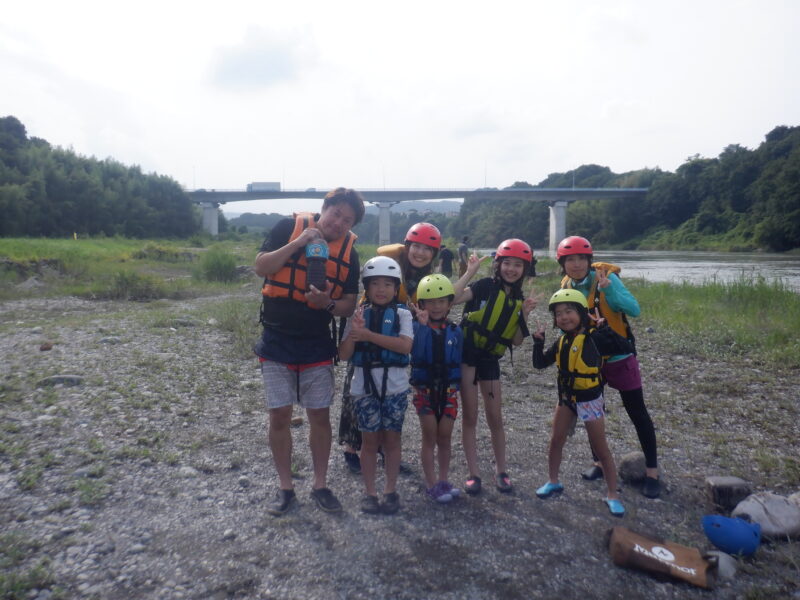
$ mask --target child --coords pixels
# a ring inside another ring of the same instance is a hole
[[[411,349],[413,336],[411,312],[397,304],[397,293],[402,281],[399,263],[388,257],[378,256],[367,261],[362,270],[362,281],[368,303],[359,307],[353,317],[347,324],[339,350],[339,358],[350,361],[355,366],[350,387],[359,428],[362,433],[361,466],[366,492],[360,509],[366,513],[394,514],[401,508],[396,486],[401,454],[401,432],[407,403],[408,380],[405,368],[409,363],[408,355]],[[383,502],[379,503],[376,492],[376,475],[377,453],[379,446],[383,448],[385,459],[385,478]]]
[[[631,349],[624,353],[609,356],[603,366],[602,374],[609,387],[618,390],[624,407],[636,430],[645,457],[646,471],[642,492],[646,497],[655,498],[660,495],[660,484],[657,457],[657,443],[654,425],[645,404],[639,365],[635,352],[634,338],[627,318],[640,315],[640,307],[636,299],[627,289],[619,277],[620,267],[607,263],[593,262],[593,251],[590,242],[585,238],[571,235],[560,242],[557,251],[557,259],[562,269],[563,278],[561,288],[579,290],[586,298],[590,309],[598,310],[610,328],[631,342]],[[596,463],[582,475],[585,479],[592,480],[602,477],[602,470]]]
[[[476,430],[478,417],[478,385],[483,396],[486,419],[489,426],[495,459],[495,485],[500,492],[508,493],[512,491],[511,479],[506,472],[506,444],[501,411],[502,401],[499,361],[508,347],[521,344],[528,332],[526,323],[529,313],[536,305],[536,299],[532,297],[523,300],[522,285],[524,277],[528,272],[533,254],[528,244],[518,239],[510,239],[501,243],[496,252],[493,264],[493,276],[476,281],[465,288],[466,284],[478,271],[481,260],[475,254],[471,256],[465,273],[454,285],[455,303],[466,302],[462,327],[464,331],[464,345],[461,369],[462,438],[469,474],[465,487],[467,493],[476,494],[482,489],[478,466]]]
[[[558,401],[555,411],[548,454],[549,481],[536,491],[537,497],[546,498],[563,490],[558,477],[564,443],[577,417],[582,420],[586,428],[590,444],[600,460],[608,491],[605,501],[612,515],[622,517],[625,510],[617,494],[616,467],[605,438],[602,368],[604,356],[630,351],[630,343],[607,327],[596,329],[591,323],[586,298],[578,290],[562,289],[553,294],[548,307],[553,314],[555,324],[563,333],[547,351],[543,351],[545,337],[544,326],[538,327],[533,336],[533,367],[540,369],[556,363],[558,370]],[[603,320],[598,317],[597,324],[601,326]]]
[[[419,283],[417,290],[418,306],[412,306],[416,313],[415,333],[411,354],[411,383],[414,388],[414,405],[419,417],[422,434],[421,459],[428,495],[439,503],[446,503],[459,496],[461,491],[448,482],[452,431],[457,414],[463,339],[461,328],[446,319],[454,299],[454,287],[445,274],[435,274],[424,277]],[[435,473],[434,448],[438,449],[438,479]]]

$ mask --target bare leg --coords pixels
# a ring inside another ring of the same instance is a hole
[[[500,380],[479,381],[482,396],[484,401],[485,416],[490,430],[492,444],[495,457],[496,469],[496,473],[502,473],[506,471],[506,438],[503,425],[502,410],[502,394]]]
[[[384,493],[388,494],[396,491],[396,483],[399,472],[401,457],[401,433],[394,431],[381,431],[381,441],[385,455],[385,480]]]
[[[421,455],[420,453],[423,471],[427,488],[431,488],[436,482],[435,476],[434,455],[434,451],[437,440],[437,426],[434,414],[419,415],[422,436]],[[441,453],[440,455],[440,464],[441,462]]]
[[[332,433],[329,416],[329,408],[321,408],[319,409],[307,409],[306,411],[310,426],[309,431],[309,442],[312,458],[314,473],[314,480],[313,489],[318,489],[326,487],[327,472],[332,440]]]
[[[444,415],[438,425],[436,443],[438,451],[439,477],[439,481],[448,481],[449,467],[451,455],[451,444],[452,432],[454,424],[454,420]]]
[[[376,478],[377,450],[381,442],[381,437],[380,432],[362,432],[361,464],[366,493],[371,496],[376,496]]]
[[[270,409],[270,416],[268,430],[269,443],[276,469],[278,473],[281,489],[289,490],[293,488],[291,472],[292,437],[290,427],[293,405]]]
[[[585,422],[586,429],[593,449],[597,454],[602,466],[604,476],[608,489],[608,499],[618,499],[617,488],[617,477],[615,464],[613,456],[607,444],[605,433],[604,417],[599,419]]]
[[[558,483],[560,466],[562,459],[563,449],[569,431],[575,418],[575,414],[568,408],[557,404],[554,415],[551,438],[548,451],[548,463],[549,481],[552,483]]]
[[[478,416],[478,387],[473,383],[475,375],[475,367],[471,367],[461,363],[462,436],[462,442],[465,454],[469,475],[479,475],[476,432]]]

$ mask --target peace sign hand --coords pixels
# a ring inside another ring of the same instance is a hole
[[[605,319],[600,316],[599,309],[598,307],[594,307],[594,314],[589,313],[589,318],[595,322],[595,326],[598,328],[602,327],[605,323]]]
[[[535,329],[531,335],[535,338],[544,341],[545,337],[545,325],[536,320],[535,325]]]
[[[597,288],[603,289],[609,286],[611,282],[608,278],[608,274],[606,270],[602,268],[596,269],[597,281]]]
[[[535,290],[532,288],[527,298],[523,302],[522,310],[525,318],[526,318],[544,297],[543,293],[535,293]]]
[[[409,308],[413,311],[416,319],[418,323],[422,326],[426,326],[429,321],[429,315],[428,311],[419,307],[418,304],[409,302],[408,304]]]

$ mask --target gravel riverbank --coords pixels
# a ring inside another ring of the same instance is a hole
[[[502,363],[509,464],[515,492],[505,496],[486,484],[483,493],[440,507],[424,496],[418,455],[420,426],[410,408],[403,437],[404,458],[416,472],[400,477],[401,510],[397,516],[371,516],[360,513],[361,479],[347,472],[338,447],[332,453],[328,482],[346,508],[340,516],[323,513],[310,500],[311,475],[306,422],[294,427],[298,506],[280,519],[269,516],[263,507],[278,485],[265,437],[266,416],[257,361],[234,356],[231,338],[212,318],[224,298],[134,304],[60,298],[10,301],[0,304],[2,438],[0,442],[0,522],[4,589],[17,584],[20,597],[42,600],[57,598],[444,598],[800,598],[800,542],[765,543],[753,559],[740,561],[736,577],[710,592],[614,567],[605,545],[605,531],[617,524],[709,550],[699,519],[709,512],[704,481],[707,475],[737,475],[755,487],[785,495],[798,491],[800,422],[795,372],[668,354],[667,333],[644,321],[636,324],[646,399],[657,427],[664,491],[660,500],[646,500],[633,485],[621,485],[628,514],[619,521],[604,508],[602,482],[584,482],[579,473],[589,465],[585,432],[580,428],[567,444],[561,473],[566,492],[543,502],[533,492],[546,480],[546,449],[555,390],[553,369],[537,373],[530,367],[530,341]],[[613,391],[608,394],[610,444],[616,457],[639,449],[632,426]],[[478,435],[485,483],[493,471],[488,431],[482,421]],[[462,482],[466,475],[458,424],[454,436],[453,481]],[[79,377],[54,384],[41,381],[56,374]],[[338,366],[337,381],[340,390],[345,366]],[[338,398],[331,421],[338,419]],[[52,350],[39,350],[49,340]]]

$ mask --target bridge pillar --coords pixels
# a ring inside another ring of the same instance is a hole
[[[376,204],[379,209],[379,217],[378,215],[379,223],[379,246],[385,245],[390,243],[390,209],[394,202],[377,202]]]
[[[556,201],[549,204],[549,252],[551,257],[555,258],[558,243],[566,237],[566,210],[568,205],[568,201]]]
[[[218,204],[211,202],[202,202],[201,206],[203,210],[202,225],[204,230],[214,236],[218,235],[219,220],[218,213]]]

